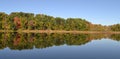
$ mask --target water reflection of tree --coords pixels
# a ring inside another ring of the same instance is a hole
[[[113,34],[109,37],[112,39],[116,41],[120,41],[120,34]]]
[[[79,45],[77,46],[83,45],[89,42],[94,39],[95,40],[97,39],[108,38],[108,37],[115,40],[119,41],[120,39],[120,35],[115,35],[113,34],[114,35],[107,34],[103,34],[105,35],[101,34],[97,35],[99,34],[59,34],[61,33],[57,34],[57,33],[55,34],[51,33],[53,34],[49,34],[43,33],[45,34],[41,33],[35,33],[37,34],[33,33],[28,33],[30,34],[26,33],[0,33],[0,49],[4,49],[4,48],[8,47],[13,50],[18,50],[29,49],[33,49],[34,47],[37,48],[42,48],[40,49],[54,46],[58,46],[66,44],[67,45]]]

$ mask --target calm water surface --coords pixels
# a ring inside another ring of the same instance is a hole
[[[0,33],[0,59],[120,59],[120,34],[50,34],[32,33],[26,34],[28,33]]]

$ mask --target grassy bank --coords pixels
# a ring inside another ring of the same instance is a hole
[[[10,30],[0,30],[0,32],[19,32],[32,33],[97,33],[110,34],[120,34],[120,32],[108,31],[70,31],[58,30],[16,30],[18,31]]]

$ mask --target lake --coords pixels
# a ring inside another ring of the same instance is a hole
[[[120,34],[78,34],[72,33],[74,34],[65,33],[67,34],[57,33],[47,33],[49,34],[43,33],[0,33],[0,59],[120,59]]]

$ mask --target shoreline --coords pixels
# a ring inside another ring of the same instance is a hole
[[[0,32],[18,32],[31,33],[78,33],[91,34],[120,34],[120,32],[116,31],[74,31],[76,30],[71,31],[59,30],[16,30],[18,31],[10,30],[0,30]]]

